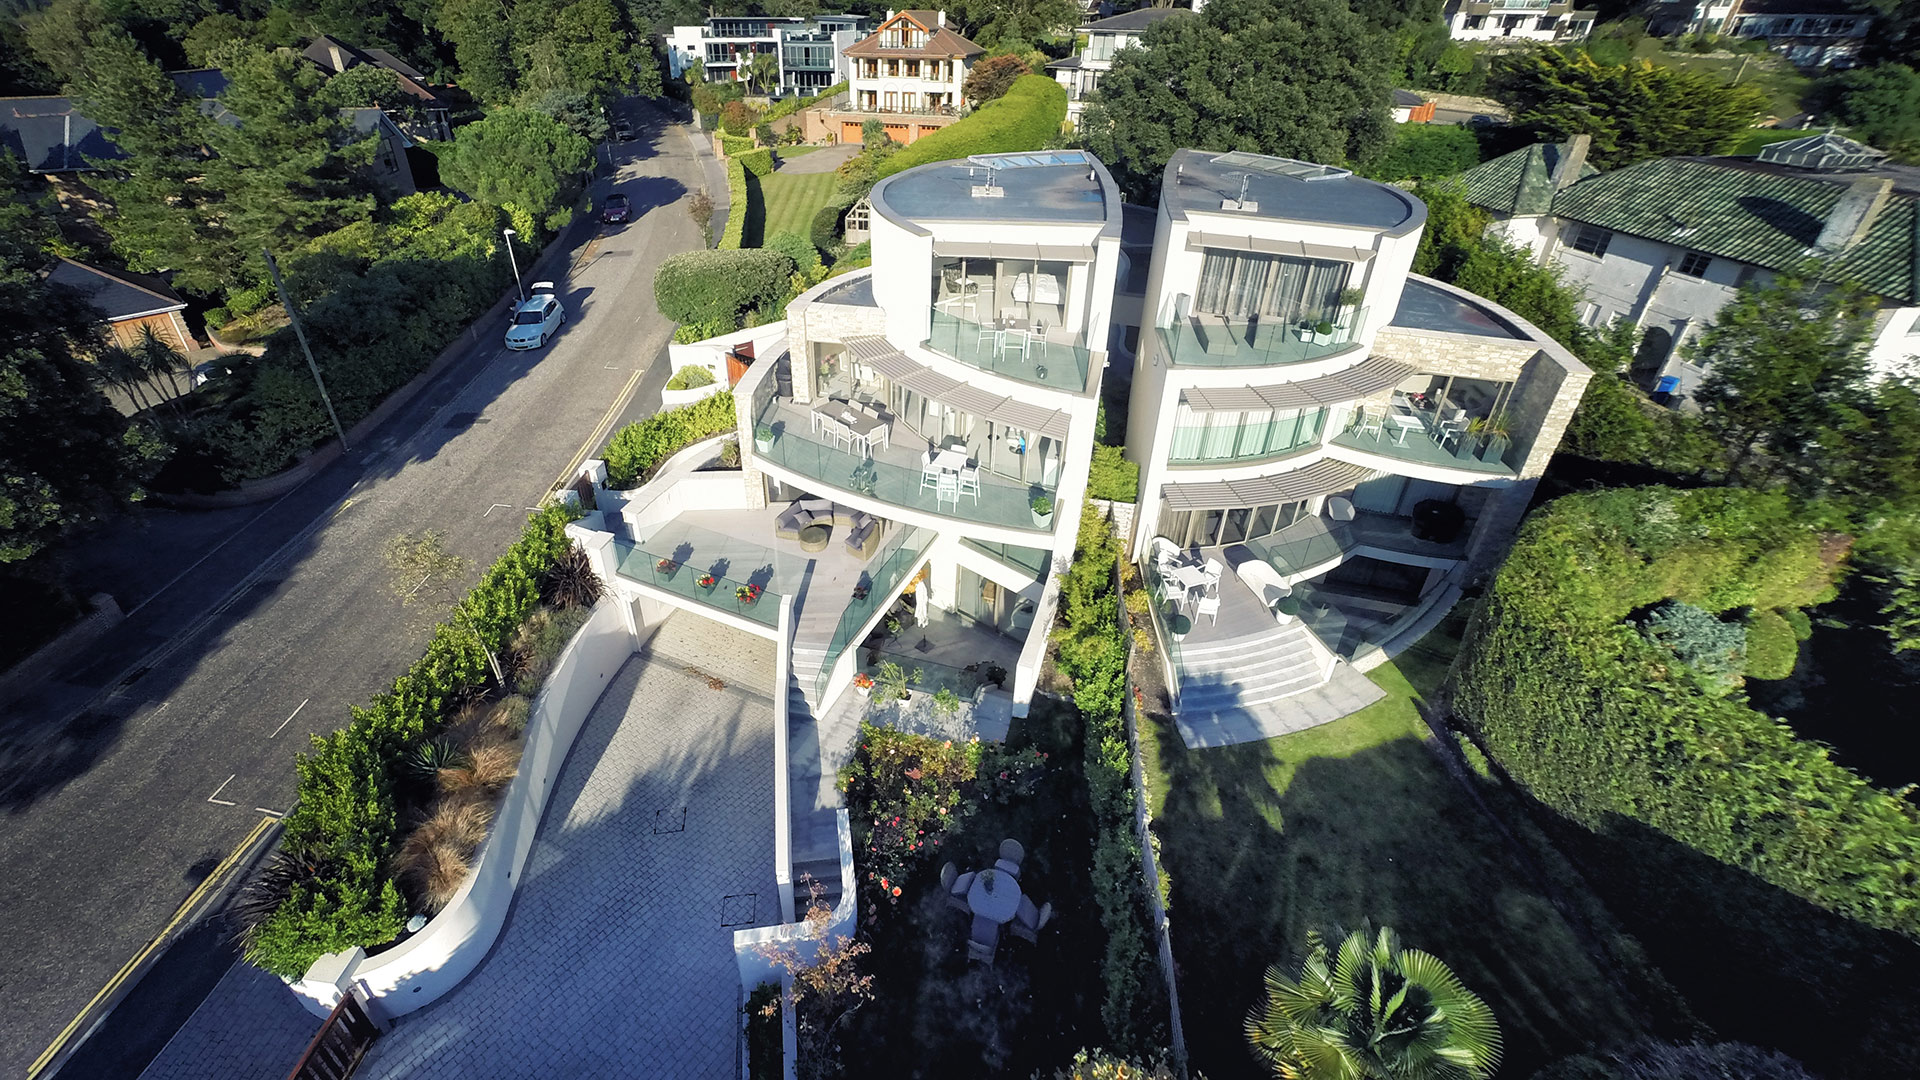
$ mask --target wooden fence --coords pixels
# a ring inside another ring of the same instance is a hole
[[[329,1015],[287,1080],[346,1080],[355,1070],[371,1044],[381,1033],[352,994],[347,994]]]

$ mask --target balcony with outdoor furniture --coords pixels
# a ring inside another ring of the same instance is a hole
[[[1382,400],[1363,401],[1356,407],[1346,429],[1329,440],[1336,445],[1423,464],[1511,476],[1518,470],[1518,459],[1506,416],[1513,384],[1420,374]]]
[[[1084,332],[1085,313],[1071,305],[1068,293],[1071,264],[1062,262],[980,259],[949,259],[937,266],[927,348],[970,366],[1032,383],[1080,394],[1086,390],[1092,352]]]

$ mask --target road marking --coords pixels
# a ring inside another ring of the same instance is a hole
[[[218,881],[229,873],[244,855],[275,822],[275,818],[262,818],[233,851],[229,853],[181,904],[164,928],[114,975],[28,1068],[27,1079],[33,1080],[61,1053],[96,1005],[115,993],[133,972],[148,959],[182,921],[195,910]]]
[[[226,779],[207,800],[210,803],[227,806],[238,805],[232,801],[220,800],[217,797],[220,793],[238,774],[233,774]]]
[[[270,739],[276,737],[292,720],[305,706],[310,701],[310,697],[301,703],[286,720],[269,735]]]
[[[332,516],[337,516],[355,503],[356,499],[349,497],[342,502],[339,507],[337,507]]]
[[[483,515],[483,518],[489,517],[493,509],[505,508],[510,509],[510,504],[496,503],[492,503]]]
[[[615,397],[612,404],[564,469],[547,490],[554,491],[564,487],[575,474],[601,440],[605,437],[606,431],[629,402],[643,374],[642,370],[636,369],[630,376],[620,393]]]
[[[268,815],[277,820],[284,817],[285,813],[262,807],[255,807],[254,810],[260,813]]]

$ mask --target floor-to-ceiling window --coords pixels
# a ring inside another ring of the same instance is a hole
[[[1307,504],[1304,500],[1260,506],[1193,510],[1174,510],[1163,505],[1157,534],[1184,548],[1234,544],[1264,537],[1288,526],[1305,515]]]
[[[965,445],[969,456],[985,471],[1013,480],[1053,487],[1059,482],[1064,446],[1062,440],[1017,428],[1006,423],[968,413],[883,379],[887,386],[884,399],[900,424],[932,447]],[[903,441],[898,431],[893,440],[897,446]]]
[[[1183,401],[1179,406],[1169,456],[1173,463],[1205,463],[1274,457],[1318,444],[1327,418],[1325,409],[1196,410]]]
[[[1256,315],[1290,322],[1332,320],[1340,314],[1337,306],[1350,276],[1350,263],[1257,253],[1206,249],[1194,299],[1194,311],[1240,319]]]

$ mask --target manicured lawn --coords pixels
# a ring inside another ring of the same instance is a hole
[[[802,144],[798,145],[781,147],[776,151],[777,156],[783,160],[811,153],[823,147],[816,145]]]
[[[1284,738],[1229,748],[1188,751],[1169,722],[1142,729],[1162,864],[1171,880],[1170,913],[1185,1032],[1194,1067],[1214,1080],[1263,1075],[1246,1048],[1242,1020],[1259,998],[1263,969],[1272,961],[1295,962],[1309,929],[1356,928],[1364,919],[1394,927],[1408,946],[1435,953],[1494,1008],[1506,1042],[1501,1076],[1527,1077],[1549,1060],[1646,1031],[1648,1008],[1600,967],[1529,866],[1559,882],[1558,868],[1530,847],[1527,865],[1510,851],[1493,821],[1435,756],[1417,705],[1443,682],[1464,622],[1457,615],[1392,663],[1370,674],[1390,696],[1354,716]],[[1579,896],[1575,909],[1602,934],[1612,934],[1596,905]],[[1650,976],[1634,969],[1623,982],[1638,984]]]
[[[1013,720],[1009,747],[1034,746],[1048,754],[1047,772],[1032,796],[983,805],[910,879],[901,902],[871,918],[877,893],[860,867],[862,938],[873,946],[861,967],[874,975],[875,999],[859,1009],[845,1025],[843,1060],[852,1076],[923,1077],[1027,1077],[1064,1064],[1078,1047],[1103,1045],[1101,964],[1105,946],[1098,905],[1091,894],[1092,824],[1081,744],[1082,722],[1073,707],[1036,698],[1029,718]],[[948,907],[936,877],[940,863],[950,858],[962,872],[991,864],[1003,837],[1023,842],[1022,889],[1038,904],[1051,901],[1056,913],[1035,946],[1004,933],[993,966],[969,964],[966,957],[969,917]]]
[[[742,245],[749,247],[763,246],[766,239],[784,232],[794,232],[804,236],[808,234],[811,221],[818,208],[826,204],[835,191],[836,177],[834,172],[786,175],[776,172],[764,178],[748,177],[747,183],[750,206]]]
[[[1765,90],[1772,102],[1772,113],[1783,119],[1803,111],[1812,81],[1787,61],[1770,55],[1752,55],[1729,58],[1712,58],[1686,52],[1669,52],[1663,48],[1660,39],[1648,37],[1635,46],[1634,57],[1648,60],[1657,65],[1690,71],[1714,73],[1730,84],[1737,76],[1741,85],[1757,86]]]

